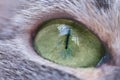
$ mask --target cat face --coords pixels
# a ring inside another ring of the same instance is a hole
[[[119,52],[120,52],[119,48],[120,42],[119,43],[120,30],[119,26],[120,16],[119,11],[120,13],[119,7],[120,1],[116,0],[84,0],[45,0],[12,0],[3,0],[1,1],[0,2],[0,80],[32,80],[119,80],[120,76],[120,67],[119,69],[120,63]],[[39,25],[43,23],[43,22],[55,18],[64,18],[71,19],[83,24],[95,34],[96,34],[103,43],[112,57],[109,62],[104,64],[97,68],[73,68],[60,65],[56,64],[45,59],[40,56],[39,57],[35,51],[34,51],[32,43],[32,36],[34,36],[34,34]]]

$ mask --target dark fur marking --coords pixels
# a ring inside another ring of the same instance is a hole
[[[108,1],[111,1],[109,0],[95,0],[95,4],[98,9],[102,9],[106,10],[110,8],[110,5]]]

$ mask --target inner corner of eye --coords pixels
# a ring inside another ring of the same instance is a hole
[[[34,44],[34,48],[39,55],[48,60],[61,65],[72,67],[94,67],[99,64],[100,64],[100,62],[103,58],[105,55],[106,51],[103,45],[96,35],[95,35],[90,31],[83,25],[71,20],[67,19],[53,19],[55,20],[50,20],[43,23],[40,27],[40,28],[35,36],[33,44]]]

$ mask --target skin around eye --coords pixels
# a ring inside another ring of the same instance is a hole
[[[97,37],[86,28],[82,25],[75,22],[71,20],[65,19],[54,19],[56,20],[51,20],[46,22],[42,25],[41,26],[36,35],[34,39],[34,46],[37,53],[44,58],[51,61],[61,65],[72,67],[95,67],[99,62],[105,54],[105,50],[104,47]]]

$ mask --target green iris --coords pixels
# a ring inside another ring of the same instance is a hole
[[[75,22],[71,20],[65,19],[54,19],[56,20],[51,20],[46,22],[42,25],[41,25],[40,29],[37,33],[34,40],[34,44],[35,48],[39,55],[40,55],[44,58],[56,63],[62,65],[73,67],[92,67],[96,66],[105,54],[105,51],[103,46],[97,37],[86,28],[82,25]]]

